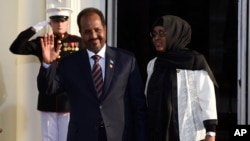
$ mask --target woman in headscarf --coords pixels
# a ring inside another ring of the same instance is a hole
[[[147,70],[148,75],[145,92],[147,96],[149,123],[149,141],[198,141],[202,140],[207,141],[215,141],[215,136],[217,121],[217,115],[215,91],[214,86],[218,86],[212,72],[207,63],[204,56],[196,51],[189,49],[186,46],[191,42],[191,27],[187,22],[179,17],[171,15],[167,15],[158,18],[153,25],[151,35],[153,44],[157,53],[156,57],[154,58],[148,63]]]

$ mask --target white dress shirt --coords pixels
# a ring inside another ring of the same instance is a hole
[[[104,45],[100,51],[96,54],[93,52],[87,49],[87,52],[88,54],[91,67],[91,69],[93,69],[94,61],[92,58],[92,56],[97,55],[99,55],[101,57],[99,61],[100,67],[101,65],[103,79],[104,81],[105,73],[105,59],[106,45]]]

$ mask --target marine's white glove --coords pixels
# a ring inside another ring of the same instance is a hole
[[[37,32],[43,28],[45,26],[49,24],[50,20],[48,20],[40,22],[33,26],[32,26],[35,30]]]

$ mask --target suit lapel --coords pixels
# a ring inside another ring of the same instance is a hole
[[[105,67],[105,77],[104,84],[103,93],[100,98],[101,101],[105,99],[104,98],[108,95],[108,90],[110,86],[112,78],[113,78],[114,68],[115,70],[116,64],[115,53],[113,51],[108,45],[106,48],[106,58],[105,62],[106,60]]]

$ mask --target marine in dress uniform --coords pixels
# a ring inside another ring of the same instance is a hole
[[[45,26],[49,24],[51,27],[55,36],[55,46],[58,44],[62,44],[61,52],[56,61],[53,62],[51,66],[54,70],[56,70],[62,58],[70,54],[78,51],[82,49],[83,44],[82,43],[82,39],[78,36],[67,33],[67,31],[69,24],[68,20],[72,10],[68,8],[63,7],[51,8],[47,10],[50,19],[39,23],[21,32],[10,46],[10,51],[15,54],[24,55],[34,55],[38,57],[41,63],[41,67],[43,67],[43,60],[42,51],[40,43],[41,36],[31,40],[29,39]],[[65,92],[60,92],[59,94],[45,95],[41,93],[45,91],[42,87],[39,89],[37,109],[41,112],[42,141],[66,141],[67,130],[68,126],[69,116],[69,104],[67,96]],[[64,29],[66,31],[59,31]]]

